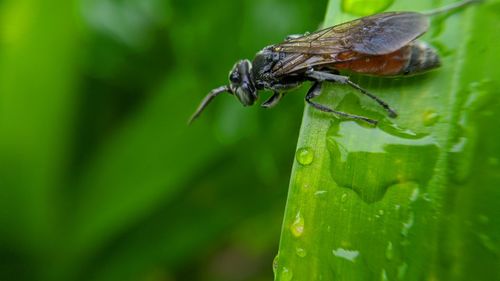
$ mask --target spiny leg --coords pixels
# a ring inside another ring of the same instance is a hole
[[[396,111],[389,106],[386,102],[380,99],[380,98],[369,92],[357,84],[353,82],[346,76],[338,75],[326,72],[316,71],[312,70],[308,70],[306,73],[307,76],[315,80],[320,81],[327,81],[336,82],[342,84],[346,84],[356,89],[363,94],[374,100],[382,107],[388,112],[389,117],[397,117]]]
[[[311,101],[311,99],[315,98],[321,94],[321,90],[322,82],[318,81],[317,80],[309,90],[305,98],[306,102],[310,105],[319,110],[325,112],[336,114],[336,115],[351,119],[356,119],[361,120],[370,124],[375,125],[377,124],[377,121],[370,119],[366,117],[355,115],[347,113],[334,110],[324,105]]]

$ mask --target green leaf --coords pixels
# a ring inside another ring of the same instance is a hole
[[[499,83],[500,71],[494,62],[500,61],[495,33],[500,29],[500,1],[489,1],[480,5],[433,18],[430,30],[422,39],[437,48],[442,60],[442,68],[426,74],[409,78],[370,78],[354,76],[353,80],[388,102],[399,112],[399,118],[391,119],[374,103],[350,88],[336,85],[326,87],[317,101],[342,111],[370,117],[381,122],[375,127],[325,114],[306,106],[293,168],[278,255],[274,264],[275,280],[496,280],[499,275],[499,219],[500,209],[496,203],[500,199],[499,136],[500,116]],[[390,10],[404,10],[425,11],[455,2],[441,2],[400,0]],[[355,18],[341,11],[340,1],[330,1],[325,23],[326,27]]]

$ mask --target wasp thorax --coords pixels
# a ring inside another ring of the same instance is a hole
[[[251,70],[252,66],[249,60],[241,60],[234,65],[233,69],[229,72],[230,90],[238,99],[244,106],[248,106],[254,104],[258,97],[251,75]]]

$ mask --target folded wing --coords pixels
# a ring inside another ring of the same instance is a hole
[[[390,53],[395,51],[406,45],[426,32],[429,26],[429,21],[428,17],[422,14],[414,12],[388,12],[362,18],[328,28],[300,37],[285,41],[274,46],[275,51],[290,53],[298,53],[316,55],[320,55],[327,54],[331,55],[348,51],[371,55],[381,55]]]

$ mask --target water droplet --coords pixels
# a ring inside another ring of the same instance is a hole
[[[494,104],[495,99],[497,98],[496,93],[497,93],[496,84],[491,78],[486,78],[481,81],[477,82],[473,82],[468,85],[468,90],[469,94],[467,99],[463,107],[467,114],[473,113],[477,111],[481,112],[484,108]]]
[[[342,10],[348,13],[359,16],[365,16],[377,13],[382,11],[388,8],[395,0],[342,0]]]
[[[343,193],[341,197],[341,202],[346,202],[348,198],[347,194],[345,193]]]
[[[385,255],[388,260],[392,260],[394,256],[394,251],[392,242],[389,241],[386,248]]]
[[[327,193],[327,191],[325,190],[319,190],[314,193],[316,196],[321,196]]]
[[[284,267],[281,272],[281,279],[278,280],[287,281],[291,281],[293,277],[293,275],[292,271],[285,267]]]
[[[457,183],[462,183],[469,177],[471,170],[472,156],[477,143],[478,133],[478,128],[476,118],[477,114],[485,114],[488,110],[488,106],[496,104],[492,98],[495,98],[496,88],[491,79],[484,79],[483,81],[471,83],[468,87],[468,96],[462,106],[461,114],[458,123],[460,125],[455,136],[454,144],[449,152],[450,156],[449,161],[451,179]]]
[[[273,260],[272,267],[275,278],[276,277],[278,268],[279,266],[279,252],[278,252]]]
[[[471,161],[469,161],[473,152],[473,145],[474,145],[471,141],[471,139],[466,136],[461,136],[457,138],[450,151],[450,155],[449,159],[450,163],[451,177],[452,180],[457,183],[461,183],[465,181],[469,176],[470,168]],[[464,133],[464,129],[460,128],[463,134],[467,135],[469,133]]]
[[[342,248],[338,248],[335,250],[333,250],[333,254],[338,257],[349,261],[354,262],[355,260],[359,255],[359,251],[355,250],[349,250]]]
[[[396,182],[407,182],[412,181],[424,186],[428,183],[434,173],[434,167],[437,161],[439,148],[434,138],[430,135],[424,136],[395,130],[387,126],[380,126],[373,128],[362,126],[353,121],[344,121],[340,122],[333,122],[327,134],[327,146],[331,160],[330,169],[331,176],[340,187],[351,188],[363,200],[368,203],[372,203],[381,200],[388,188]],[[356,137],[362,134],[363,138]],[[361,169],[364,173],[358,173]],[[422,159],[416,162],[415,159]]]
[[[296,154],[296,158],[299,164],[300,163],[302,165],[309,165],[313,162],[314,158],[314,151],[312,148],[308,147],[304,147],[297,150]]]
[[[294,221],[291,226],[291,230],[292,234],[296,237],[300,237],[303,233],[304,231],[304,219],[300,212],[301,211],[299,211],[296,216]]]
[[[302,248],[296,248],[296,254],[300,257],[305,257],[307,254],[306,250]]]
[[[403,223],[403,227],[401,231],[401,234],[405,237],[407,237],[410,229],[411,229],[414,223],[415,218],[414,217],[414,213],[412,212],[410,212],[409,216],[406,222]]]
[[[440,117],[438,113],[433,110],[426,110],[423,114],[423,124],[426,126],[431,126],[437,123]]]
[[[404,263],[400,265],[397,270],[397,276],[399,280],[405,280],[405,276],[408,268],[408,265],[405,263]]]

